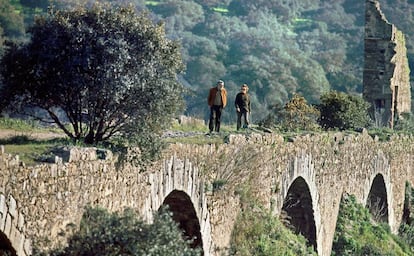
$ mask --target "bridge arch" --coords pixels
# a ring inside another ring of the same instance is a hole
[[[196,238],[195,242],[192,246],[201,247],[205,256],[214,255],[214,246],[211,234],[210,215],[207,205],[207,196],[204,189],[205,189],[204,179],[200,176],[198,168],[187,159],[183,160],[173,155],[170,159],[165,159],[163,168],[158,172],[154,172],[149,174],[147,182],[149,185],[149,193],[146,199],[146,210],[143,218],[150,222],[152,221],[153,212],[158,211],[162,205],[169,205],[170,209],[173,213],[173,218],[188,235]]]
[[[184,236],[188,239],[193,239],[191,246],[193,248],[199,247],[202,248],[203,244],[201,233],[200,224],[193,204],[190,197],[186,193],[178,190],[174,190],[164,199],[163,206],[168,206],[169,209],[173,214],[172,218],[178,223],[180,229],[184,231]]]
[[[376,221],[385,222],[389,223],[389,205],[387,191],[383,175],[379,173],[380,174],[376,174],[371,184],[370,190],[366,202],[366,206],[369,210],[372,216]]]
[[[309,245],[313,246],[314,249],[317,250],[317,246],[316,229],[312,199],[310,192],[309,187],[306,182],[302,177],[298,177],[293,181],[283,202],[282,211],[286,213],[289,220],[291,226],[295,232],[303,235],[308,241]]]
[[[319,194],[316,182],[316,171],[312,159],[312,155],[302,151],[289,160],[288,169],[282,175],[280,184],[281,190],[279,196],[275,198],[277,207],[276,211],[286,211],[287,205],[287,200],[292,197],[293,192],[293,198],[302,200],[305,208],[300,211],[291,211],[292,214],[296,213],[299,215],[296,220],[309,221],[304,227],[307,227],[300,232],[304,232],[307,228],[308,233],[303,235],[308,239],[309,245],[313,246],[315,251],[322,253],[325,243],[328,243],[323,235],[323,227],[321,224],[321,214],[319,206]],[[301,192],[305,192],[306,196],[302,195],[294,195]]]

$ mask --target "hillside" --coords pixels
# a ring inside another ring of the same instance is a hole
[[[296,92],[302,94],[311,103],[318,103],[320,94],[330,89],[351,93],[360,93],[362,89],[363,42],[364,24],[364,1],[356,0],[331,0],[323,1],[309,0],[305,1],[289,0],[281,2],[277,0],[269,1],[265,0],[257,1],[244,0],[238,1],[167,0],[149,1],[135,0],[130,2],[139,10],[148,10],[155,21],[162,21],[170,38],[180,41],[182,46],[182,56],[187,67],[186,71],[178,78],[190,90],[186,96],[187,107],[185,114],[207,119],[208,111],[205,100],[209,87],[215,84],[218,79],[223,79],[229,92],[230,98],[234,97],[242,83],[247,83],[250,88],[254,113],[253,121],[261,120],[271,111],[272,107],[282,105]],[[5,37],[13,39],[26,37],[22,32],[22,19],[29,26],[35,14],[44,12],[48,4],[46,0],[42,1],[12,0],[9,5],[8,0],[1,0],[19,15],[7,16],[11,11],[3,12],[3,19],[0,18],[0,25],[5,31]],[[406,34],[410,67],[414,64],[414,52],[413,43],[414,29],[412,28],[414,3],[409,1],[380,0],[381,6],[389,21]],[[78,1],[72,0],[59,1],[59,8],[70,8]],[[235,118],[231,109],[224,114],[224,119],[233,122]],[[121,0],[110,0],[114,4],[126,4]],[[86,0],[82,2],[94,2]]]

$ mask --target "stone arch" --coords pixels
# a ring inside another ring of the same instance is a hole
[[[173,190],[164,200],[162,204],[164,206],[168,205],[169,209],[173,214],[172,218],[179,224],[179,228],[184,231],[184,236],[189,239],[194,239],[191,245],[192,248],[203,248],[203,244],[200,225],[195,209],[190,197],[183,191],[177,190]]]
[[[366,207],[368,208],[371,213],[372,217],[377,221],[384,222],[388,223],[389,215],[389,206],[388,202],[387,191],[383,175],[378,173],[373,180],[370,189],[367,199],[366,203]]]
[[[16,256],[17,254],[16,250],[13,247],[10,240],[8,238],[3,232],[0,232],[0,255],[3,255]]]
[[[317,246],[316,227],[311,193],[308,185],[304,178],[298,176],[293,182],[290,186],[288,190],[287,194],[283,202],[282,212],[286,213],[288,219],[291,227],[296,233],[300,233],[307,239],[309,244],[317,251]]]

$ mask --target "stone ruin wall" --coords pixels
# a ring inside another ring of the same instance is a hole
[[[410,73],[407,56],[404,34],[395,27],[395,25],[389,23],[380,8],[378,0],[366,0],[365,17],[365,38],[363,84],[363,95],[365,100],[371,104],[371,116],[378,126],[388,126],[392,128],[395,122],[400,118],[402,113],[411,113],[411,96],[409,75]]]
[[[174,175],[174,180],[167,182],[162,180],[171,168],[180,169],[190,169],[197,167],[198,173],[187,174],[193,176],[201,175],[201,182],[207,203],[194,202],[195,206],[200,205],[207,207],[210,224],[206,230],[211,233],[211,255],[220,255],[228,249],[234,224],[243,205],[239,197],[239,191],[247,185],[258,202],[279,215],[289,185],[297,174],[305,177],[314,198],[315,216],[318,227],[319,237],[326,238],[318,242],[320,255],[329,255],[340,199],[343,193],[354,194],[361,203],[365,202],[373,178],[378,171],[382,172],[394,199],[389,202],[394,214],[393,231],[401,219],[406,179],[413,184],[412,160],[414,153],[414,137],[393,137],[387,142],[380,142],[364,133],[359,135],[347,135],[340,133],[328,133],[320,135],[308,135],[292,138],[288,143],[282,136],[253,134],[246,137],[241,135],[231,135],[224,145],[195,145],[173,144],[165,153],[163,160],[154,165],[153,169],[143,172],[132,166],[116,169],[116,158],[108,154],[101,160],[96,154],[96,149],[74,149],[72,153],[75,157],[65,159],[57,158],[56,163],[27,167],[19,161],[18,157],[9,155],[3,149],[0,153],[0,225],[8,221],[8,226],[16,228],[21,233],[18,243],[12,241],[14,246],[18,246],[29,255],[31,242],[44,247],[52,246],[43,239],[50,238],[54,241],[53,245],[64,242],[66,236],[73,232],[67,224],[73,223],[78,226],[85,205],[99,205],[115,212],[126,207],[133,207],[143,216],[159,206],[165,196],[162,191],[156,189],[150,184],[165,183],[179,187],[184,175]],[[214,190],[211,185],[218,180],[225,181],[222,188]],[[8,237],[14,239],[10,228],[0,227]],[[171,158],[186,159],[178,164],[171,162]]]

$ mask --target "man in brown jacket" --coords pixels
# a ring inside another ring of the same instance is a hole
[[[210,113],[209,128],[211,134],[213,131],[219,132],[220,130],[220,124],[222,111],[225,107],[227,103],[227,92],[225,88],[224,87],[224,83],[221,79],[217,83],[216,87],[211,88],[209,92],[208,99],[208,104],[210,108]]]

